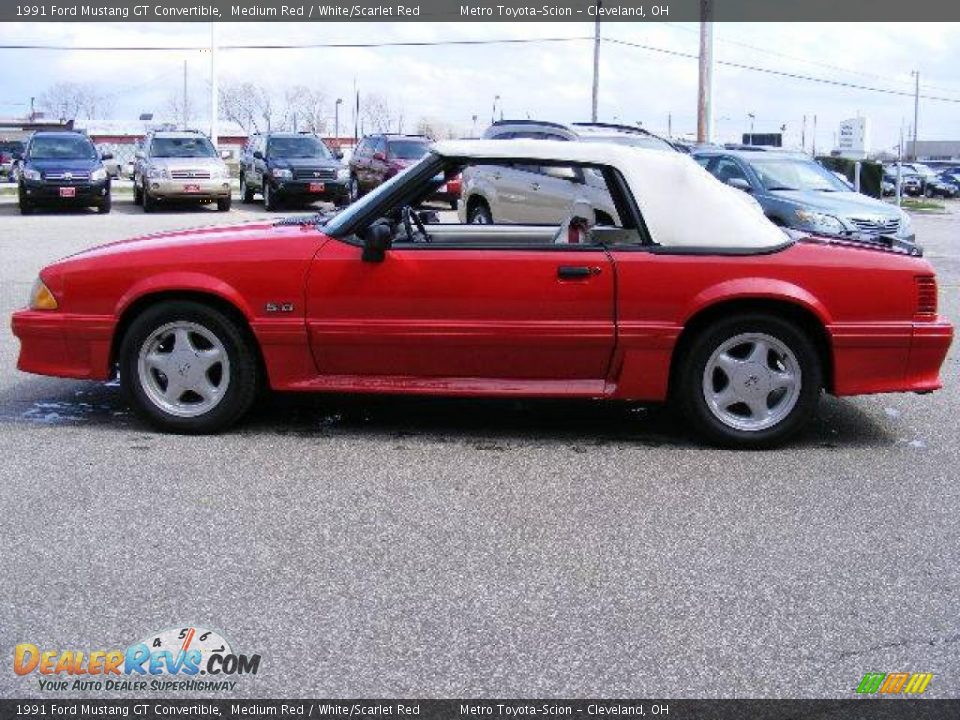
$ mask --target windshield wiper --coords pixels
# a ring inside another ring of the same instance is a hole
[[[774,186],[772,187],[767,187],[767,191],[797,191],[800,189],[786,186]]]

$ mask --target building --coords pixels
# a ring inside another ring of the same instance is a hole
[[[914,144],[912,140],[906,142],[906,157],[915,157],[920,161],[955,161],[960,162],[960,140],[924,140],[916,142],[916,154],[914,150]]]

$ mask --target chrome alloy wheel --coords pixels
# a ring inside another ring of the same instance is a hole
[[[223,398],[230,381],[230,366],[227,352],[221,340],[208,329],[196,323],[184,321],[177,321],[163,325],[150,334],[141,346],[137,366],[140,384],[150,401],[161,410],[175,416],[188,418],[201,416],[215,408]]]
[[[702,382],[704,398],[712,414],[726,426],[746,432],[756,432],[772,427],[786,418],[796,405],[800,396],[802,377],[799,363],[793,351],[779,339],[762,333],[743,333],[727,339],[712,353],[705,366]]]

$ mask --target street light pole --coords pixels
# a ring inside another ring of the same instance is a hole
[[[919,99],[919,71],[914,71],[911,73],[915,78],[914,116],[913,131],[913,145],[912,160],[916,161],[918,158],[918,150],[917,146],[918,136]]]
[[[218,117],[219,113],[218,100],[219,87],[218,83],[217,66],[217,26],[215,22],[211,22],[211,101],[210,140],[214,147],[217,148],[218,138]]]
[[[340,146],[339,137],[339,108],[342,103],[342,98],[337,98],[335,102],[335,139],[338,150]]]
[[[596,123],[598,119],[598,96],[599,74],[600,34],[600,15],[599,10],[602,6],[602,0],[598,0],[595,4],[596,10],[595,30],[594,39],[593,66],[592,105],[592,110],[591,121]]]
[[[497,102],[501,100],[500,95],[495,95],[493,101],[491,113],[491,125],[496,122],[496,112]],[[502,101],[501,103],[501,117],[502,115]]]

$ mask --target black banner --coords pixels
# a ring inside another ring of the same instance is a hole
[[[630,720],[656,718],[675,720],[796,720],[803,718],[823,720],[936,720],[960,717],[960,700],[934,700],[879,698],[857,698],[846,700],[652,700],[648,699],[600,700],[382,700],[366,699],[312,700],[8,700],[0,701],[0,719],[61,718],[68,720],[109,717],[146,718],[187,718],[191,720],[258,718],[341,720],[348,718],[356,720],[464,720],[468,718],[489,718],[493,720],[521,720],[527,718],[582,718],[586,720]]]
[[[435,21],[478,22],[593,22],[598,18],[603,22],[699,21],[704,9],[704,0],[529,0],[525,2],[498,0],[405,0],[401,2],[382,2],[339,0],[308,2],[301,0],[41,0],[20,2],[5,0],[0,6],[0,21],[67,22],[129,21],[134,22],[303,22],[414,22]],[[940,22],[960,20],[960,3],[955,0],[928,0],[922,3],[906,3],[901,0],[810,0],[791,2],[780,0],[706,0],[706,7],[713,20],[720,22],[819,21],[871,22],[928,21]]]

